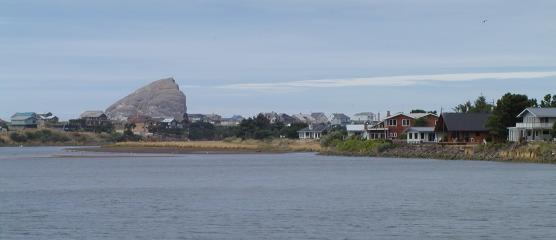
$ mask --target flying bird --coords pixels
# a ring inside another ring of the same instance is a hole
[[[487,19],[483,19],[482,22],[483,24],[487,22],[489,20]]]

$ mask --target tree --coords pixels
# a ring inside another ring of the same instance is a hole
[[[426,113],[426,111],[421,109],[414,109],[409,112],[411,113]]]
[[[533,107],[537,105],[535,99],[529,99],[526,95],[507,93],[498,100],[496,105],[493,110],[491,115],[488,120],[486,126],[497,141],[504,141],[507,136],[507,127],[515,126],[517,120],[516,116],[527,107]]]
[[[544,96],[543,100],[541,100],[540,107],[543,108],[556,107],[556,94],[554,95],[548,94]]]
[[[457,105],[457,106],[453,108],[454,111],[460,113],[465,113],[469,112],[469,109],[473,107],[472,103],[470,101],[466,101],[465,103]]]
[[[493,106],[492,104],[487,103],[486,98],[483,96],[479,96],[475,101],[473,105],[469,110],[469,112],[480,113],[488,113],[492,112]]]
[[[456,112],[461,113],[488,113],[492,112],[493,106],[493,105],[487,102],[485,97],[481,95],[472,104],[469,100],[462,104],[457,105],[453,110]]]

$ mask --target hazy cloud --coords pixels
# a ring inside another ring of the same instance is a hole
[[[219,88],[245,90],[259,90],[263,91],[276,90],[286,90],[296,88],[331,88],[346,87],[369,86],[409,86],[427,82],[454,82],[497,79],[527,79],[551,77],[556,76],[556,71],[543,71],[541,72],[508,72],[486,73],[465,73],[443,74],[421,75],[409,75],[391,76],[369,77],[355,78],[325,79],[309,80],[293,81],[278,83],[246,83],[232,84],[219,86]]]

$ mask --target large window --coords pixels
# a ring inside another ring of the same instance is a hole
[[[410,120],[408,119],[402,119],[402,126],[409,126],[410,124]]]
[[[388,125],[391,126],[396,126],[397,124],[397,120],[395,119],[388,119],[387,122]]]

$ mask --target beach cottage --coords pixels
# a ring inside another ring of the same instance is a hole
[[[521,141],[545,141],[553,139],[552,135],[552,131],[553,127],[556,122],[556,108],[525,108],[517,117],[518,121],[514,127],[508,127],[508,141],[516,142]]]

